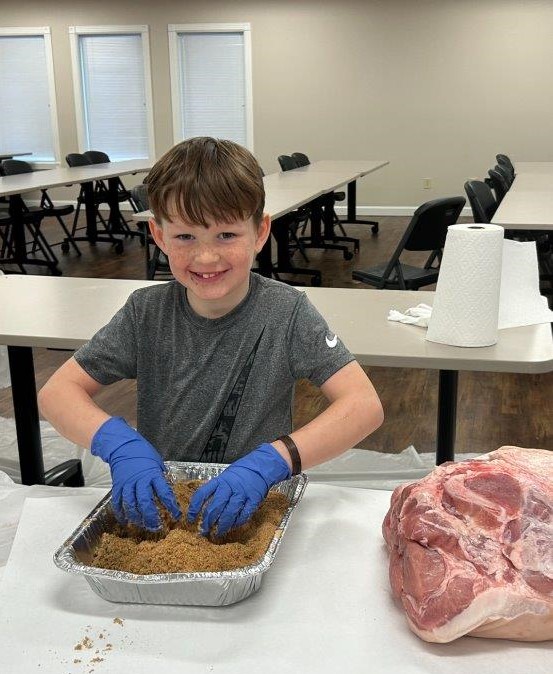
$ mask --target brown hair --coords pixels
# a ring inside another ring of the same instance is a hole
[[[192,223],[208,227],[208,219],[227,223],[251,217],[258,226],[262,219],[265,200],[262,170],[253,155],[245,148],[229,140],[221,140],[208,137],[196,137],[181,142],[168,151],[153,167],[144,181],[147,185],[149,203],[157,222],[160,226],[163,220],[173,220],[175,215]]]

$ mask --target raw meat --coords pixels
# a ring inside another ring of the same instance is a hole
[[[553,639],[553,453],[545,450],[503,447],[478,459],[441,465],[425,478],[396,488],[392,495],[390,508],[383,523],[383,532],[390,554],[389,572],[393,595],[403,604],[410,628],[425,641],[448,642],[464,635],[531,641]]]

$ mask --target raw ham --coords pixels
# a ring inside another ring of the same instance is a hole
[[[392,495],[390,508],[383,523],[383,532],[390,554],[389,574],[393,594],[403,605],[410,628],[425,641],[448,642],[465,635],[532,641],[553,640],[553,453],[545,450],[503,447],[477,459],[443,464],[419,481],[397,487]]]

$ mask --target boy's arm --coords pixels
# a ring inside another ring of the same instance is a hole
[[[110,416],[91,399],[103,386],[94,379],[72,357],[54,373],[38,393],[38,402],[40,410],[44,416],[60,434],[79,445],[90,449],[93,436],[99,428]]]
[[[161,528],[161,519],[154,499],[156,495],[175,520],[181,518],[181,512],[175,496],[164,475],[165,467],[162,458],[154,447],[122,418],[110,416],[93,402],[92,398],[103,386],[87,374],[73,357],[52,376],[38,394],[39,406],[44,415],[60,433],[81,446],[90,447],[94,455],[98,456],[109,464],[112,480],[112,506],[115,515],[120,522],[128,520],[137,525],[153,530]]]
[[[293,432],[291,436],[298,448],[300,453],[303,471],[336,457],[359,442],[378,428],[385,419],[380,399],[368,377],[356,361],[352,361],[333,375],[321,386],[321,390],[330,403],[329,407],[309,423]],[[282,441],[272,441],[273,445],[291,467],[290,456]]]

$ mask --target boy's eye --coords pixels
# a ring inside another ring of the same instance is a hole
[[[220,238],[224,240],[228,240],[236,237],[236,234],[232,232],[223,232],[220,234]]]
[[[193,239],[193,236],[190,234],[178,234],[176,238],[183,241],[189,241]]]

